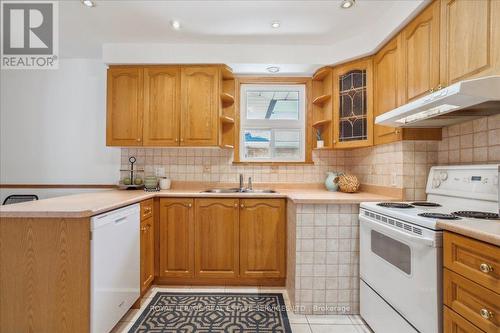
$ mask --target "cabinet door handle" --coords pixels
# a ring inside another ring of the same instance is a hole
[[[186,205],[186,207],[191,208],[192,206],[192,204],[190,203]]]
[[[430,90],[427,92],[432,93],[434,92],[434,88],[430,88],[432,89],[428,89]]]
[[[484,273],[489,273],[493,271],[493,267],[490,265],[486,263],[481,263],[479,267],[480,271]]]
[[[182,138],[179,140],[182,142],[185,140]]]
[[[493,313],[487,309],[486,308],[482,308],[480,311],[480,313],[481,317],[488,320],[492,318],[493,317]]]
[[[175,142],[178,142],[180,140],[177,138],[175,138]]]
[[[139,138],[137,138],[137,142],[140,142],[142,140]]]
[[[238,204],[236,202],[234,205],[234,208],[238,208]]]
[[[443,88],[441,84],[439,84],[436,88],[435,90],[441,90]]]
[[[240,208],[245,208],[245,205],[244,204],[240,204]]]
[[[147,227],[142,227],[139,229],[143,232],[145,232],[147,229]]]

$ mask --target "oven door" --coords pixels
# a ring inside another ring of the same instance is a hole
[[[442,305],[441,286],[442,282],[441,239],[441,232],[426,230],[423,236],[407,232],[395,226],[378,221],[374,218],[365,215],[363,209],[360,214],[360,278],[388,303],[396,311],[421,333],[432,333],[441,332],[441,310]]]

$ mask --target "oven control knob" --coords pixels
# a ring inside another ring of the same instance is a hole
[[[442,172],[441,171],[440,176],[441,181],[443,181],[447,180],[448,176],[447,172]]]
[[[432,183],[432,187],[434,188],[438,188],[441,184],[441,181],[438,179],[434,179]]]

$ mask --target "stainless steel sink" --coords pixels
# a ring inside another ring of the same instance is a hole
[[[254,189],[252,190],[245,190],[242,192],[247,193],[276,193],[276,191],[271,189]]]
[[[251,189],[253,190],[248,189],[244,189],[240,190],[239,188],[211,188],[213,189],[208,189],[201,192],[204,193],[246,193],[250,194],[255,193],[255,194],[264,193],[276,193],[276,191],[271,189]]]
[[[239,193],[241,189],[237,188],[211,188],[213,189],[208,189],[201,192],[203,193]]]

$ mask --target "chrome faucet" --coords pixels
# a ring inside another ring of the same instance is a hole
[[[243,174],[239,174],[239,191],[242,192],[244,191],[244,181]]]

